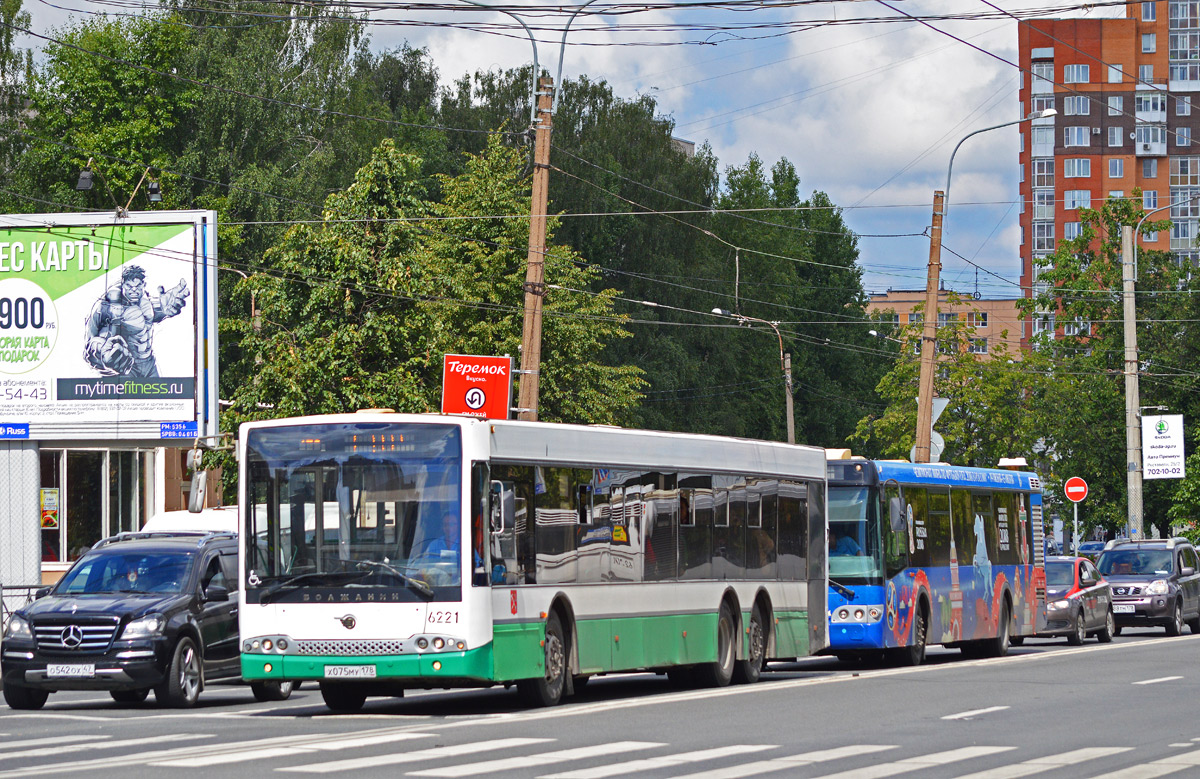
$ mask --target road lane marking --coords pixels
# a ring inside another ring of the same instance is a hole
[[[310,754],[317,751],[334,751],[430,737],[429,733],[387,733],[383,734],[355,735],[300,744],[285,744],[254,749],[234,749],[225,753],[152,762],[147,764],[158,767],[179,767],[194,768],[279,757],[286,757]]]
[[[90,742],[99,741],[111,738],[111,736],[103,735],[64,735],[6,742],[0,746],[0,756],[6,756],[10,750],[29,747],[46,746],[54,744],[65,744],[73,742]]]
[[[1163,677],[1133,682],[1134,685],[1147,685],[1183,679],[1183,676],[1166,676],[1168,677]]]
[[[741,755],[778,748],[776,745],[731,745],[723,747],[623,762],[592,768],[553,774],[543,775],[538,779],[603,779],[607,777],[619,775],[634,775],[643,772],[737,755]]]
[[[150,762],[180,758],[195,757],[279,746],[296,747],[347,739],[346,733],[322,733],[300,737],[289,735],[244,741],[210,745],[182,747],[146,752],[136,752],[124,755],[26,767],[0,771],[0,777],[7,778],[53,773],[79,773],[130,766],[142,766]],[[371,735],[377,737],[389,733],[413,733],[416,728],[388,728],[375,730]],[[423,733],[431,737],[436,734]]]
[[[1048,771],[1060,770],[1066,767],[1132,750],[1132,747],[1099,747],[1095,748],[1084,748],[1033,759],[1019,763],[960,776],[956,779],[1014,779]]]
[[[970,719],[977,716],[990,713],[1006,710],[1010,708],[1009,706],[994,706],[986,708],[967,711],[941,717],[942,720],[957,720]]]
[[[816,751],[766,760],[679,776],[674,779],[736,779],[781,771],[791,771],[801,766],[879,752],[897,748],[893,745],[854,745]]]
[[[276,771],[310,773],[328,773],[391,765],[487,752],[496,749],[503,749],[552,742],[556,739],[542,738],[506,738],[454,746],[437,747],[409,752],[365,757],[300,766],[277,768]]]
[[[124,747],[139,746],[166,741],[177,741],[207,739],[216,737],[208,734],[182,734],[172,733],[166,735],[109,741],[92,741],[87,743],[50,746],[13,752],[6,752],[0,753],[0,757],[7,759],[56,755],[82,751],[119,749]]]
[[[878,764],[823,776],[819,779],[878,779],[916,771],[925,771],[937,766],[941,766],[956,762],[992,755],[1016,749],[1016,747],[979,746],[967,747],[905,759],[889,763]]]
[[[1137,765],[1095,777],[1092,779],[1150,779],[1190,769],[1194,769],[1200,765],[1200,751],[1194,751],[1157,760],[1141,765]]]
[[[451,777],[461,777],[548,765],[556,763],[625,753],[640,750],[668,746],[664,743],[652,742],[625,741],[542,753],[411,772],[405,775],[412,776]]]

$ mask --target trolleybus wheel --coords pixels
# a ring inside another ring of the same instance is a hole
[[[519,694],[527,705],[541,707],[557,705],[563,698],[566,686],[567,669],[567,646],[562,625],[557,612],[551,612],[546,627],[544,646],[545,655],[544,662],[545,672],[542,678],[519,680],[517,684]]]
[[[322,697],[327,707],[336,712],[355,712],[361,710],[367,697],[367,689],[363,686],[353,683],[321,681],[320,688]]]
[[[735,666],[735,638],[736,632],[734,614],[732,609],[727,601],[723,601],[719,610],[717,630],[717,658],[715,662],[703,664],[697,667],[697,678],[701,685],[712,687],[723,687],[728,685],[732,679]]]
[[[256,700],[261,701],[283,701],[288,699],[295,688],[295,683],[291,681],[261,681],[250,683],[251,690]]]
[[[756,605],[752,610],[750,624],[747,632],[748,646],[748,657],[744,660],[736,662],[734,670],[734,679],[739,683],[746,684],[758,682],[765,667],[766,657],[767,637],[765,623],[760,607]]]
[[[1010,637],[1011,621],[1008,601],[1003,601],[997,626],[997,636],[982,643],[983,655],[990,657],[1002,657],[1008,654],[1010,643]]]
[[[915,614],[912,631],[912,637],[913,643],[909,646],[897,649],[893,655],[901,665],[910,666],[917,666],[922,664],[925,658],[927,639],[927,622],[924,608],[918,604]]]

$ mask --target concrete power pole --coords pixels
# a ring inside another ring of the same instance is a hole
[[[1133,226],[1125,225],[1122,231],[1122,255],[1124,358],[1124,370],[1126,414],[1128,522],[1132,539],[1143,538],[1143,498],[1140,415],[1139,371],[1136,328],[1135,285],[1135,271],[1133,255],[1134,231]]]
[[[922,333],[916,436],[914,462],[927,463],[931,461],[930,444],[932,429],[933,383],[937,358],[936,344],[940,266],[941,239],[944,210],[944,191],[935,191],[934,196],[926,295]]]
[[[530,228],[528,247],[526,280],[524,284],[524,310],[518,404],[518,419],[536,422],[538,415],[538,403],[542,321],[542,305],[545,292],[544,267],[553,92],[553,80],[547,77],[539,80],[537,95],[537,119],[535,127],[535,137]]]
[[[788,352],[784,358],[785,385],[786,395],[785,403],[786,407],[786,418],[787,440],[789,444],[795,444],[795,430],[793,404],[793,386],[791,366],[791,356]]]

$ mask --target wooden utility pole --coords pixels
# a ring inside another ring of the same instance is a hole
[[[793,405],[793,386],[791,366],[791,356],[788,352],[784,358],[784,363],[786,418],[787,440],[789,444],[795,444],[795,431]]]
[[[534,160],[530,228],[528,247],[526,280],[524,286],[524,311],[518,403],[518,419],[536,422],[538,415],[539,376],[541,352],[542,306],[545,290],[544,267],[552,111],[553,80],[547,77],[539,80],[537,94],[537,117],[535,128]]]
[[[937,358],[936,344],[942,225],[944,212],[944,191],[935,191],[934,197],[930,247],[927,277],[926,299],[923,318],[918,403],[914,463],[930,463],[930,442],[932,430],[933,383]]]

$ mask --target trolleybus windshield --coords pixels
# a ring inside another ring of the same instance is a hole
[[[461,600],[462,450],[459,428],[447,425],[338,424],[334,425],[273,427],[253,430],[247,440],[246,592],[251,601],[398,601]]]
[[[876,582],[882,577],[877,502],[873,497],[875,489],[864,486],[830,486],[828,514],[829,522],[829,577],[843,584]]]

